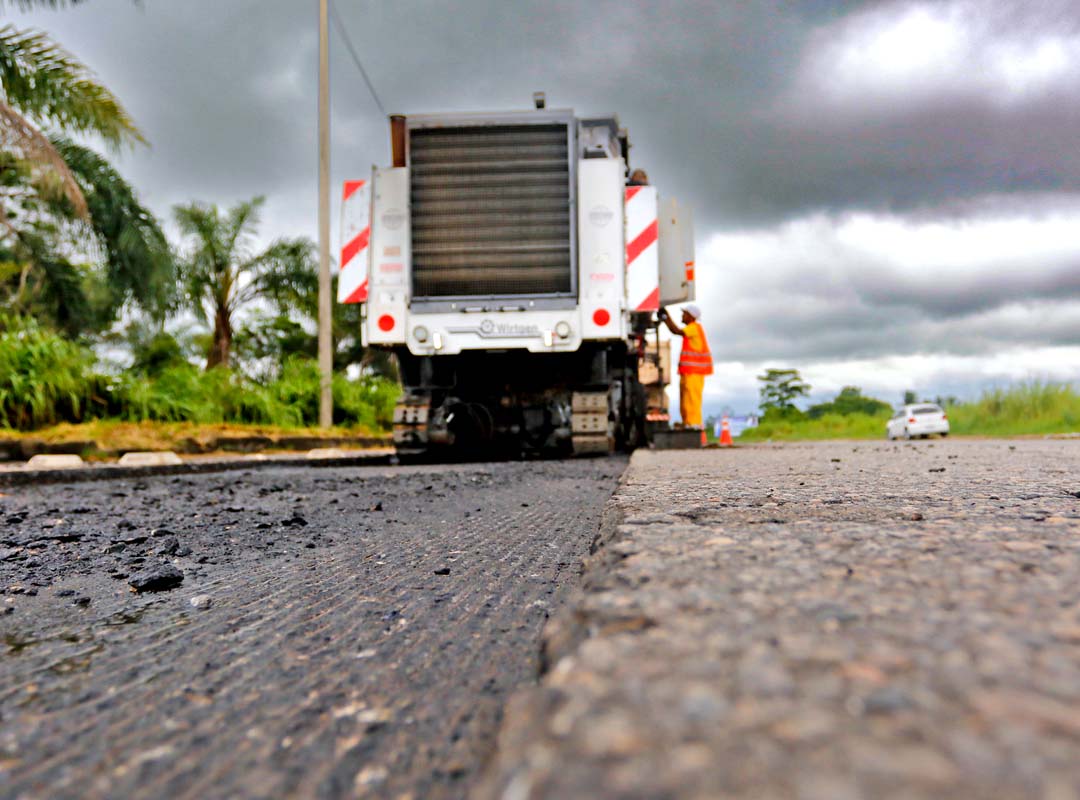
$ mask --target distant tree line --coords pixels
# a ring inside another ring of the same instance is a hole
[[[884,401],[864,395],[858,386],[844,386],[833,400],[808,406],[804,412],[795,405],[796,401],[808,397],[811,389],[796,369],[770,369],[756,378],[760,383],[760,408],[766,419],[789,418],[817,419],[830,414],[845,416],[858,414],[872,416],[891,412],[891,405]],[[906,392],[905,404],[916,403],[914,392]],[[948,398],[954,403],[955,398]]]

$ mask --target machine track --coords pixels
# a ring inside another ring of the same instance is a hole
[[[608,392],[574,392],[572,400],[572,444],[574,456],[614,453],[613,427],[610,417]]]

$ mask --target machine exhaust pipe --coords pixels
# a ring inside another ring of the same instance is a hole
[[[406,117],[403,115],[391,115],[390,119],[392,162],[392,167],[406,167]]]

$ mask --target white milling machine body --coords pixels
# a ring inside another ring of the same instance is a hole
[[[393,350],[399,362],[404,391],[394,414],[394,443],[399,452],[410,454],[445,448],[522,454],[607,452],[646,443],[646,397],[637,375],[659,305],[694,299],[693,244],[689,212],[672,199],[661,202],[653,186],[627,186],[627,137],[615,117],[577,118],[572,111],[538,109],[528,112],[428,115],[390,118],[394,167],[373,169],[371,180],[346,182],[339,301],[365,303],[362,337],[365,345]]]

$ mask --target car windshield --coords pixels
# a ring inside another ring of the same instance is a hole
[[[916,415],[935,414],[939,414],[943,413],[941,408],[935,405],[927,405],[914,408],[912,413]]]

